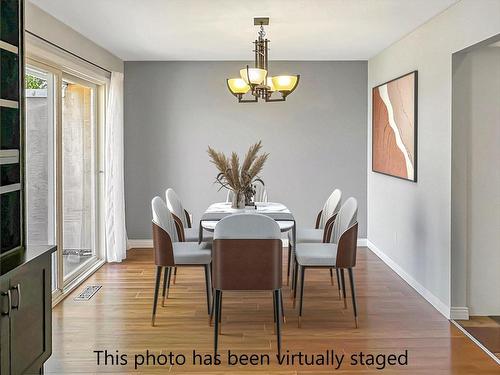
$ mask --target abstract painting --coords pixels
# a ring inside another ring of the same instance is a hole
[[[416,182],[417,176],[417,70],[373,88],[372,95],[372,171]]]

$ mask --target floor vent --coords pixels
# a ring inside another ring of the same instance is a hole
[[[103,285],[89,285],[85,287],[85,288],[78,296],[73,299],[76,301],[87,301],[91,299],[99,290],[102,286]]]

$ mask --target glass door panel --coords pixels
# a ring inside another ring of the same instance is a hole
[[[96,256],[97,238],[96,211],[96,87],[92,84],[70,76],[64,75],[62,89],[62,208],[63,242],[63,269],[65,282],[76,278]]]
[[[26,102],[26,131],[25,136],[26,146],[25,151],[26,209],[27,244],[32,245],[56,245],[56,190],[55,167],[55,109],[56,95],[55,84],[56,78],[52,72],[33,66],[27,66],[25,80],[26,88],[25,92]],[[57,262],[52,262],[52,290],[57,290]],[[53,261],[58,258],[54,254]]]

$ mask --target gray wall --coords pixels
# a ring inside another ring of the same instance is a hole
[[[451,144],[452,134],[452,54],[500,32],[500,1],[461,0],[373,58],[368,61],[368,99],[371,107],[371,87],[414,70],[418,70],[418,182],[412,183],[368,171],[368,239],[419,292],[446,316],[450,316],[451,298]],[[371,166],[371,108],[369,108],[368,129],[368,165]]]
[[[452,306],[468,308],[470,315],[500,315],[500,272],[499,274],[500,254],[497,247],[500,242],[500,170],[497,165],[500,160],[500,107],[498,101],[500,97],[500,48],[486,46],[464,53],[455,54],[453,58],[453,100],[452,169]]]
[[[164,196],[164,189],[172,186],[179,194],[186,208],[194,214],[196,221],[211,202],[225,200],[225,192],[218,192],[213,182],[217,171],[207,158],[206,150],[208,145],[225,152],[235,151],[242,155],[250,145],[259,140],[263,141],[264,150],[271,154],[262,175],[267,187],[270,200],[286,203],[293,212],[300,225],[313,226],[316,215],[333,188],[341,188],[345,197],[354,195],[359,201],[360,238],[366,237],[366,103],[367,63],[359,61],[350,62],[271,62],[272,72],[301,73],[299,88],[283,103],[259,103],[239,104],[226,87],[225,78],[238,75],[239,69],[248,62],[125,62],[125,193],[128,236],[132,239],[151,239],[151,224],[150,201],[156,195]]]

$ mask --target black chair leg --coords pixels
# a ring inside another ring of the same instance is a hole
[[[348,271],[350,282],[351,291],[353,307],[354,314],[355,320],[355,325],[357,329],[358,327],[358,323],[357,308],[355,292],[354,280],[353,276],[353,272],[352,268],[349,268]]]
[[[293,287],[293,308],[295,308],[296,304],[296,297],[297,291],[298,285],[297,287],[298,279],[298,271],[299,266],[297,261],[296,260],[294,266],[293,279],[293,283],[292,281]]]
[[[174,267],[174,272],[173,283],[172,283],[174,286],[176,282],[177,268],[178,267]]]
[[[347,308],[346,295],[345,279],[344,274],[344,269],[340,269],[341,280],[342,286],[342,290],[344,303],[344,307],[345,309]]]
[[[163,274],[164,274],[163,278],[163,282],[162,299],[162,307],[166,306],[164,305],[165,301],[166,289],[168,279],[168,275],[170,271],[170,267],[163,267],[164,271]]]
[[[273,320],[275,324],[276,322],[276,295],[274,291],[273,291],[272,295],[273,299]]]
[[[287,277],[287,287],[289,284],[290,274],[292,262],[291,259],[291,245],[289,241],[288,246],[288,258]]]
[[[278,289],[274,291],[273,292],[273,296],[275,311],[275,316],[280,317],[282,312],[281,311],[282,300],[281,291],[282,290]],[[278,355],[282,354],[281,353],[281,319],[277,317],[276,322],[276,329],[277,341]]]
[[[156,313],[159,290],[161,278],[162,268],[161,266],[157,266],[156,275],[155,287],[154,296],[153,306],[152,315],[152,326],[154,326]]]
[[[339,300],[343,299],[342,298],[341,291],[341,285],[340,280],[339,269],[335,268],[337,281],[338,288]]]
[[[169,289],[170,289],[172,273],[175,272],[172,269],[172,267],[169,267],[168,277],[167,286],[166,294],[166,298],[169,298]]]
[[[209,322],[209,326],[212,326],[213,319],[214,315],[215,305],[216,307],[215,298],[215,294],[216,296],[215,290],[212,290],[212,301],[210,311]]]
[[[300,289],[300,296],[299,309],[298,326],[300,329],[301,325],[301,321],[303,305],[304,284],[305,276],[305,268],[307,267],[301,266],[299,267],[300,271],[300,280],[301,284]]]
[[[292,248],[291,253],[291,273],[292,271],[291,280],[292,286],[291,284],[291,289],[294,290],[296,289],[297,273],[297,261],[295,258],[295,253]]]
[[[205,277],[206,290],[207,308],[208,313],[209,315],[211,311],[210,306],[210,293],[211,289],[210,274],[210,266],[211,265],[208,264],[204,265]]]
[[[218,318],[219,328],[219,334],[221,334],[222,330],[221,317],[222,319],[222,300],[223,294],[222,290],[219,290],[219,314]]]
[[[215,294],[214,305],[215,314],[214,321],[215,321],[214,326],[214,355],[217,355],[218,343],[219,324],[220,306],[220,290],[215,290]]]
[[[329,270],[330,274],[331,283],[332,287],[334,285],[333,274],[333,270],[331,267]]]
[[[280,290],[280,301],[279,301],[280,303],[281,311],[283,322],[284,323],[286,323],[286,320],[284,308],[284,303],[283,301],[281,289]]]

